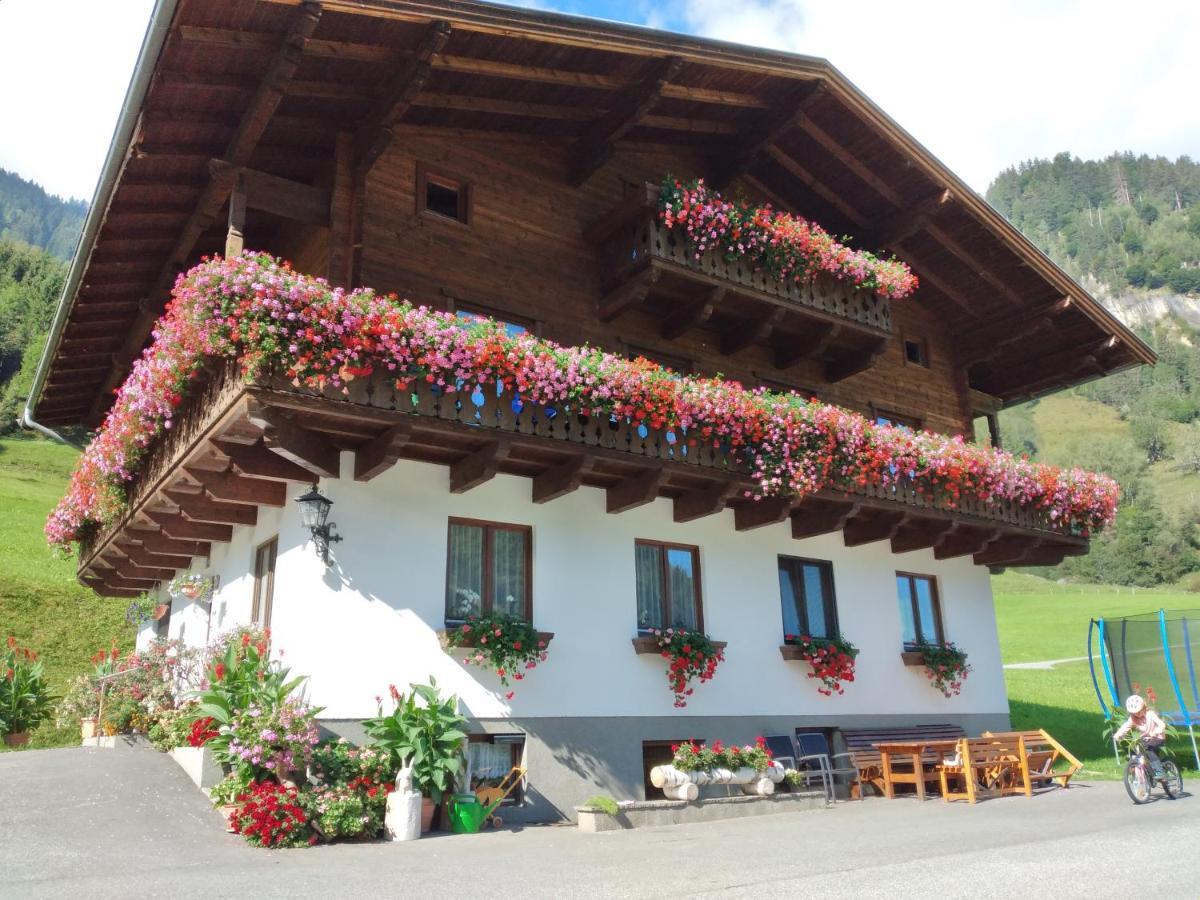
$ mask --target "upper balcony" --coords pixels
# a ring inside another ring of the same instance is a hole
[[[892,334],[891,300],[821,273],[814,281],[779,280],[741,260],[730,261],[717,251],[694,254],[680,235],[664,225],[659,216],[660,186],[648,183],[605,214],[587,230],[586,237],[598,247],[603,295],[596,312],[603,322],[637,307],[656,319],[662,338],[672,340],[692,329],[706,328],[716,335],[721,354],[732,355],[754,345],[769,348],[777,368],[788,369],[809,358],[822,361],[826,380],[833,383],[867,369],[884,349]]]

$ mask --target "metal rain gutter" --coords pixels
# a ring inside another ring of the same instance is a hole
[[[142,106],[149,88],[158,58],[164,46],[179,0],[156,0],[113,135],[105,162],[72,258],[71,265],[19,424],[58,441],[78,446],[52,429],[34,420],[33,411],[40,398],[52,359],[59,343],[98,232],[107,212],[116,182],[123,170],[130,143],[136,131]]]

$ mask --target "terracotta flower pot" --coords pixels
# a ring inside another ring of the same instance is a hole
[[[195,600],[203,594],[204,590],[203,586],[198,584],[189,584],[182,587],[180,591],[184,596],[192,600]]]
[[[5,744],[12,747],[28,745],[30,735],[28,731],[21,731],[5,734],[3,738]]]
[[[169,611],[170,607],[166,604],[160,604],[155,607],[152,617],[153,620],[157,621],[162,619]]]
[[[421,833],[428,833],[431,829],[436,806],[432,799],[428,797],[423,797],[421,811]]]
[[[86,741],[95,738],[99,732],[99,723],[97,717],[85,717],[81,719],[80,727],[81,729],[81,740]]]

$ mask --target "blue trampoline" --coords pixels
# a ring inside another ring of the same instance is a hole
[[[1160,611],[1111,619],[1093,619],[1090,624],[1088,638],[1088,658],[1097,699],[1106,718],[1112,718],[1111,706],[1121,706],[1130,694],[1152,688],[1157,696],[1157,711],[1178,729],[1187,727],[1198,769],[1200,758],[1194,727],[1200,724],[1200,688],[1196,666],[1200,661],[1200,645],[1192,641],[1193,634],[1200,642],[1200,611]]]

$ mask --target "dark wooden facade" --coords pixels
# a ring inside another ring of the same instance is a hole
[[[65,299],[67,324],[51,355],[35,414],[47,425],[98,423],[166,301],[174,276],[207,253],[253,247],[289,257],[298,268],[350,286],[364,284],[433,306],[510,318],[563,345],[584,342],[774,389],[797,389],[859,412],[897,417],[946,434],[970,434],[977,414],[1154,358],[1153,353],[824,61],[474,2],[233,0],[162,0],[173,8],[165,41],[143,51],[155,74],[138,108],[141,117],[114,184],[97,198],[98,233],[75,259],[79,288]],[[452,464],[451,483],[465,489],[500,470],[533,477],[535,500],[587,483],[609,490],[611,508],[670,496],[681,520],[735,505],[739,529],[792,517],[797,536],[844,529],[848,542],[891,539],[897,549],[925,547],[991,564],[1059,558],[1087,545],[1017,511],[939,509],[903,495],[813,498],[802,507],[744,505],[744,473],[679,458],[661,441],[653,452],[572,433],[496,421],[497,440],[457,429],[445,409],[358,408],[272,388],[221,385],[227,405],[193,412],[194,429],[178,429],[153,454],[127,522],[101,536],[80,562],[97,589],[129,592],[165,577],[264,503],[283,503],[280,481],[334,473],[337,449],[355,450],[363,478],[403,456]],[[655,230],[648,196],[666,174],[705,177],[722,188],[798,212],[869,249],[888,249],[909,263],[922,281],[916,296],[890,304],[823,279],[803,291],[680,259]],[[431,178],[463,189],[466,224],[420,209],[424,183]],[[908,361],[904,342],[918,344],[927,366]]]

